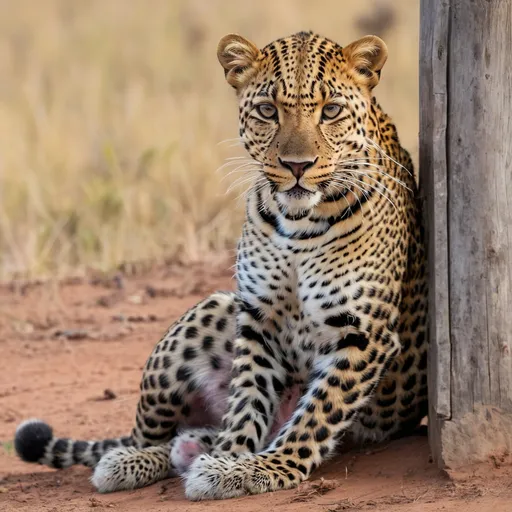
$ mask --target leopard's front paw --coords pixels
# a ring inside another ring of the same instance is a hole
[[[193,462],[185,476],[185,491],[188,498],[195,501],[210,499],[224,499],[238,497],[249,494],[257,494],[296,487],[302,479],[291,470],[284,471],[271,467],[271,463],[254,454],[242,454],[235,458],[222,457],[216,458],[206,455],[201,455]]]

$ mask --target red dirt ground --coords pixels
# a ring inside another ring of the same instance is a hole
[[[318,510],[328,512],[367,510],[393,512],[431,512],[435,511],[512,512],[512,468],[499,462],[470,469],[453,480],[442,474],[430,461],[426,437],[414,437],[341,455],[315,473],[312,479],[295,490],[219,502],[192,503],[185,499],[181,482],[177,479],[165,481],[144,489],[99,496],[88,480],[91,470],[80,468],[58,471],[24,463],[15,456],[12,440],[17,423],[29,417],[40,417],[53,425],[58,435],[86,438],[100,438],[129,433],[138,397],[138,388],[142,367],[153,346],[171,322],[187,308],[212,290],[233,288],[230,273],[203,266],[186,267],[175,266],[151,271],[142,276],[89,277],[61,283],[16,283],[0,287],[0,508],[1,512],[52,511],[122,510],[128,512],[174,510],[200,512],[247,510],[256,512],[274,510],[285,512]]]

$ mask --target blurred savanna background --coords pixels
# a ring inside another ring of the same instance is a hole
[[[418,107],[418,0],[128,0],[0,0],[0,278],[70,275],[89,269],[108,270],[127,262],[173,260],[190,261],[207,260],[233,249],[243,218],[243,201],[237,200],[247,183],[228,189],[241,173],[230,174],[231,165],[219,170],[227,158],[244,153],[229,140],[237,136],[237,107],[234,92],[226,83],[216,57],[217,41],[228,32],[240,33],[262,47],[274,39],[302,30],[312,29],[344,45],[370,32],[382,36],[389,46],[389,58],[375,95],[396,121],[402,141],[417,161]]]

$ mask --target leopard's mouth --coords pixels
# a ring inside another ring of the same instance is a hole
[[[286,194],[291,198],[299,199],[302,198],[310,196],[314,194],[314,192],[307,189],[302,186],[298,183],[296,183],[292,188],[284,192]]]

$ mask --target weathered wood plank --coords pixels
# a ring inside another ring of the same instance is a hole
[[[448,274],[448,233],[447,188],[446,134],[447,116],[447,77],[449,0],[422,0],[421,5],[420,60],[421,77],[420,84],[420,120],[421,126],[420,155],[420,186],[422,194],[426,197],[426,212],[427,240],[429,260],[429,303],[435,305],[435,309],[431,309],[429,327],[430,344],[429,377],[431,417],[449,418],[451,413],[450,396],[450,353]]]
[[[512,402],[510,345],[512,334],[512,240],[508,237],[512,212],[512,206],[507,193],[512,181],[512,57],[512,0],[484,1],[451,0],[450,62],[448,83],[449,107],[448,155],[450,294],[450,327],[452,343],[452,414],[460,415],[472,411],[476,404],[490,404],[500,407],[510,406]]]
[[[432,348],[430,358],[430,438],[433,455],[442,466],[455,467],[512,449],[512,104],[512,0],[421,0],[421,45],[420,82],[421,119],[420,165],[428,210],[430,293],[430,338]]]

